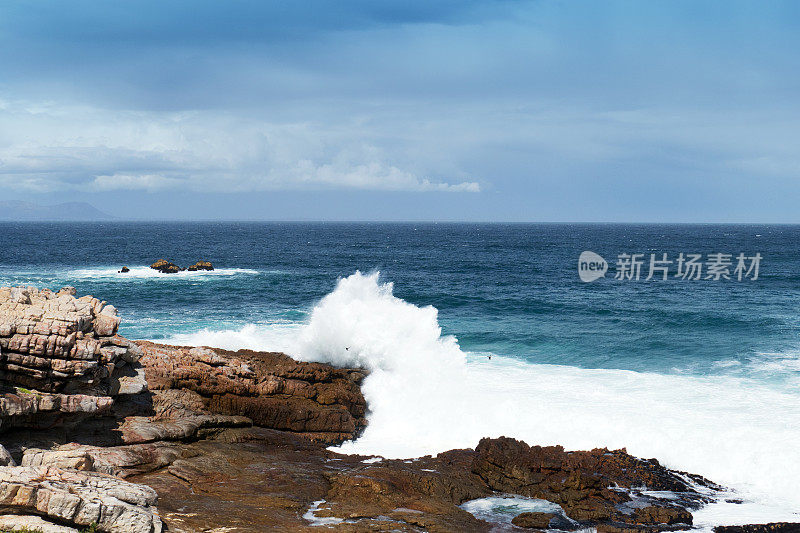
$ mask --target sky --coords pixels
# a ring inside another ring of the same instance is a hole
[[[21,200],[44,204],[83,200],[121,219],[349,220],[681,222],[800,222],[800,2],[682,1],[449,0],[171,1],[4,0],[0,5],[0,200]]]

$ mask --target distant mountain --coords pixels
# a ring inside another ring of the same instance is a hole
[[[91,221],[112,220],[116,218],[84,202],[70,202],[47,206],[21,201],[0,201],[0,221]]]

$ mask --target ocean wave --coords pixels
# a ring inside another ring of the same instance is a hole
[[[800,350],[788,350],[781,352],[759,352],[740,360],[724,360],[715,362],[713,366],[721,371],[732,375],[745,376],[783,386],[789,388],[793,388],[796,392],[800,392]]]
[[[258,270],[238,268],[219,268],[212,271],[190,271],[186,270],[175,273],[165,274],[148,267],[132,267],[128,273],[120,273],[118,267],[98,267],[96,268],[74,269],[65,273],[65,278],[72,279],[91,280],[96,279],[120,281],[125,281],[146,279],[165,280],[201,279],[210,277],[244,275],[254,275],[262,272]]]
[[[369,424],[360,439],[339,446],[338,451],[395,458],[433,454],[453,448],[474,447],[481,437],[511,436],[539,445],[562,444],[568,449],[623,448],[640,457],[656,457],[669,467],[697,473],[737,490],[737,498],[745,498],[751,505],[726,506],[726,521],[760,519],[767,505],[771,520],[799,520],[793,512],[800,504],[795,482],[800,476],[800,396],[791,390],[769,387],[750,378],[723,375],[703,377],[525,363],[515,358],[464,353],[454,337],[442,335],[436,307],[419,307],[394,296],[392,283],[380,283],[378,272],[368,275],[357,273],[339,280],[335,289],[315,306],[305,326],[248,325],[238,330],[210,331],[175,337],[182,344],[284,351],[299,359],[345,366],[359,365],[371,370],[361,387],[370,407]],[[708,524],[721,515],[718,507],[712,506],[703,511]]]
[[[166,339],[150,339],[156,342],[182,346],[206,346],[230,350],[245,349],[279,351],[292,353],[296,339],[301,329],[301,324],[286,322],[288,323],[248,324],[236,329],[215,330],[207,328],[194,332],[174,334]]]

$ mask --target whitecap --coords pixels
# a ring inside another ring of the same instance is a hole
[[[117,267],[97,267],[69,270],[63,275],[68,279],[126,281],[147,279],[148,280],[175,280],[211,278],[221,276],[252,275],[261,273],[257,270],[238,268],[219,268],[212,271],[192,271],[184,270],[176,273],[166,274],[149,267],[132,267],[129,272],[121,273]]]

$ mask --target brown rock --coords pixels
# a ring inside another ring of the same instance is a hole
[[[200,260],[202,261],[198,261],[193,265],[189,266],[187,269],[189,271],[213,271],[214,268],[211,262]]]
[[[154,269],[162,273],[176,273],[181,270],[178,266],[164,259],[160,259],[150,265],[150,268]]]
[[[666,524],[670,525],[677,524],[687,524],[691,525],[693,521],[692,515],[685,510],[672,507],[650,506],[635,509],[633,513],[633,518],[637,523],[644,524]]]
[[[559,504],[570,518],[580,521],[597,522],[608,521],[617,514],[615,505],[630,499],[626,493],[607,488],[613,486],[623,488],[645,485],[654,490],[669,490],[679,492],[696,493],[682,478],[654,461],[646,461],[630,456],[622,450],[612,451],[601,449],[584,452],[565,452],[561,446],[544,447],[530,446],[518,440],[502,437],[498,439],[482,439],[476,449],[476,456],[472,469],[493,490],[547,500]],[[667,516],[673,511],[667,507],[663,515],[657,515],[655,510],[648,511],[648,516]]]
[[[338,369],[325,364],[297,362],[283,354],[241,350],[237,352],[206,348],[189,348],[160,345],[143,341],[138,343],[144,352],[141,362],[145,368],[149,389],[157,391],[175,389],[195,392],[202,401],[203,408],[212,413],[247,416],[258,426],[294,432],[327,443],[339,443],[358,435],[365,426],[366,403],[359,389],[364,373],[355,369]]]

